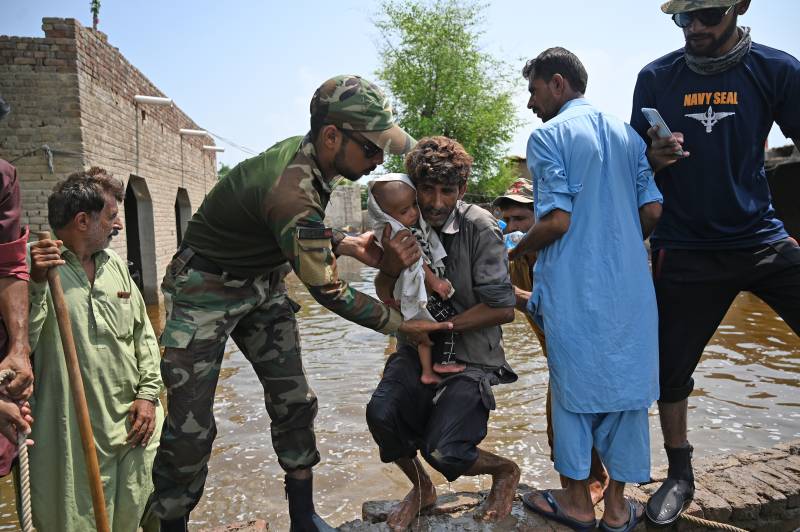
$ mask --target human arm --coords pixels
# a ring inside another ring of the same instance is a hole
[[[662,207],[660,202],[652,202],[642,205],[639,209],[639,217],[643,235],[643,239],[646,239],[650,236],[662,214]]]
[[[647,151],[647,158],[652,169],[656,173],[682,159],[689,157],[690,153],[683,148],[684,137],[682,133],[678,132],[673,132],[671,136],[666,138],[659,137],[658,132],[659,126],[655,126],[648,129],[646,133],[650,140],[650,146]],[[682,155],[677,154],[682,150]]]
[[[644,70],[639,73],[633,94],[631,116],[629,123],[647,145],[647,158],[654,172],[657,172],[681,159],[689,156],[689,152],[683,149],[683,156],[675,155],[682,147],[684,140],[683,134],[679,132],[673,132],[673,136],[662,139],[658,137],[658,127],[651,127],[641,110],[643,108],[659,108],[658,99],[655,92],[660,85],[655,78],[655,74],[649,70]]]
[[[462,311],[452,319],[454,331],[463,332],[495,326],[513,321],[516,299],[510,276],[508,259],[502,234],[495,223],[483,225],[483,220],[479,218],[471,227],[474,232],[468,237],[471,242],[469,255],[470,275],[468,279],[454,272],[452,279],[456,285],[455,299],[457,304],[459,291],[464,293],[471,292],[475,295],[476,303]],[[469,224],[464,230],[470,228]]]
[[[306,187],[288,187],[279,193],[267,195],[263,208],[265,220],[280,248],[283,255],[289,262],[314,299],[326,308],[350,321],[385,334],[401,331],[416,334],[420,331],[431,331],[446,328],[449,324],[403,322],[400,312],[361,292],[354,289],[338,277],[336,259],[329,236],[325,237],[319,230],[324,228],[324,213],[318,196],[308,193]],[[290,172],[303,172],[302,168],[289,165],[284,174],[287,184],[292,182]],[[415,246],[417,241],[411,237]],[[301,180],[307,177],[297,176]]]
[[[136,398],[129,409],[129,420],[130,428],[127,437],[127,442],[133,447],[147,445],[156,427],[156,406],[159,396],[163,390],[163,383],[160,372],[160,352],[154,331],[147,315],[143,297],[129,275],[125,267],[122,274],[128,276],[130,284],[130,303],[133,307],[134,317],[133,342],[137,362],[138,380]]]
[[[63,265],[65,261],[61,258],[60,251],[63,242],[59,240],[44,239],[31,244],[29,248],[30,276],[30,281],[28,289],[29,301],[29,313],[28,317],[29,327],[29,341],[32,351],[36,350],[43,325],[48,315],[48,300],[49,288],[47,280],[47,273],[50,268]]]
[[[525,312],[527,309],[528,302],[531,296],[531,292],[523,289],[517,286],[514,286],[515,298],[515,308],[520,311]]]
[[[663,197],[656,184],[649,160],[646,154],[647,147],[643,140],[631,130],[631,137],[632,141],[630,145],[631,156],[637,163],[636,187],[638,210],[643,239],[647,239],[655,228],[662,214],[662,205]]]
[[[453,288],[451,283],[446,279],[438,277],[433,271],[428,264],[423,264],[425,285],[429,293],[434,292],[445,301],[453,295]]]
[[[479,303],[451,318],[454,332],[463,332],[485,328],[511,322],[514,320],[514,310],[515,306],[492,307],[484,303]]]
[[[351,236],[352,235],[335,236],[332,242],[334,254],[338,257],[341,256],[349,256],[358,260],[364,264],[374,268],[378,268],[383,253],[381,249],[375,242],[375,236],[372,231],[368,231],[359,235]]]
[[[30,360],[30,349],[28,335],[28,282],[29,277],[26,259],[27,229],[22,230],[20,226],[21,208],[19,186],[14,167],[3,161],[0,165],[2,176],[2,187],[0,187],[0,315],[7,339],[5,357],[0,363],[0,370],[9,369],[15,371],[15,376],[4,388],[9,397],[18,400],[31,396],[33,378]]]
[[[566,234],[569,228],[571,220],[571,213],[559,209],[553,209],[535,223],[528,232],[520,241],[515,248],[509,251],[509,259],[514,260],[528,253],[538,251],[548,246],[556,241]]]
[[[561,136],[565,133],[553,129],[533,131],[529,139],[527,147],[527,159],[531,175],[536,176],[535,183],[536,190],[534,206],[537,217],[537,221],[509,254],[509,259],[515,260],[533,252],[537,252],[555,242],[567,233],[570,225],[573,203],[582,188],[582,175],[567,175],[560,146],[566,141]]]

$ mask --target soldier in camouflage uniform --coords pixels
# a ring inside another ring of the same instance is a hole
[[[201,498],[216,430],[212,407],[226,341],[231,336],[255,370],[264,389],[266,407],[271,419],[272,443],[285,476],[292,531],[331,530],[313,510],[311,468],[320,461],[313,428],[318,403],[303,371],[295,313],[300,307],[287,296],[284,278],[292,268],[320,304],[349,320],[382,333],[403,332],[423,340],[427,332],[446,328],[452,325],[403,320],[399,312],[355,290],[337,277],[335,255],[347,254],[375,266],[378,262],[377,248],[368,236],[337,238],[322,222],[330,196],[332,179],[340,175],[354,181],[382,164],[384,151],[401,155],[412,147],[414,140],[395,124],[388,101],[377,87],[357,76],[339,76],[326,81],[314,94],[311,104],[311,131],[306,135],[286,139],[257,156],[239,164],[212,189],[188,225],[183,243],[168,267],[162,284],[168,319],[160,342],[165,349],[161,372],[168,391],[168,413],[153,471],[154,485],[153,512],[162,519],[162,530],[187,530],[189,514]],[[418,253],[412,237],[407,250]]]

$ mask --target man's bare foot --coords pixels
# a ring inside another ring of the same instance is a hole
[[[428,372],[423,371],[421,375],[420,380],[423,384],[437,384],[442,381],[441,377],[432,371]]]
[[[433,364],[433,371],[437,373],[444,374],[460,373],[466,369],[466,365],[459,363],[444,364],[438,363]]]
[[[403,500],[392,508],[388,515],[386,522],[390,529],[397,532],[407,530],[410,525],[423,509],[433,506],[436,502],[437,498],[435,488],[429,480],[423,483],[421,488],[413,487]]]
[[[476,511],[474,515],[475,519],[486,521],[498,521],[508,516],[511,511],[520,477],[520,470],[518,466],[512,462],[507,469],[494,475],[491,489],[489,494],[486,499]]]

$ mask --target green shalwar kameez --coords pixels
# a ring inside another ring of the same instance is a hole
[[[142,297],[130,276],[124,261],[112,250],[104,250],[95,254],[96,275],[93,286],[75,254],[62,246],[62,256],[66,264],[58,268],[70,315],[99,462],[109,523],[115,532],[136,532],[152,489],[151,470],[160,437],[164,411],[159,403],[156,407],[156,428],[146,448],[132,446],[125,441],[130,427],[128,420],[129,409],[136,398],[157,401],[163,387],[160,372],[160,351]],[[95,530],[91,496],[76,414],[74,409],[55,312],[47,283],[33,282],[29,283],[30,307],[30,334],[35,382],[32,406],[35,421],[32,434],[35,444],[30,450],[32,502],[34,525],[40,531],[80,531]]]

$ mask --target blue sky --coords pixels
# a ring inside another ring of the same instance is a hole
[[[260,0],[194,1],[174,0],[103,0],[99,27],[122,53],[202,127],[258,152],[288,136],[303,133],[308,129],[308,103],[315,88],[325,79],[341,73],[356,73],[372,80],[380,60],[375,47],[380,38],[373,24],[379,3],[353,0],[274,2]],[[495,0],[486,9],[482,47],[519,70],[526,59],[551,46],[561,45],[578,54],[589,72],[587,97],[597,106],[626,120],[630,119],[631,97],[637,73],[643,65],[683,44],[681,32],[659,8],[659,0],[616,0],[612,1],[566,0],[555,2],[536,0]],[[751,27],[754,40],[800,57],[800,3],[796,0],[754,0],[748,13],[739,21]],[[0,34],[42,36],[41,19],[46,16],[73,17],[90,27],[89,0],[2,0]],[[525,107],[527,96],[522,78],[516,100],[523,123],[509,146],[509,153],[523,154],[529,131],[540,123]],[[249,155],[216,140],[227,149],[218,159],[232,165]],[[788,141],[773,127],[769,145],[781,145]]]

